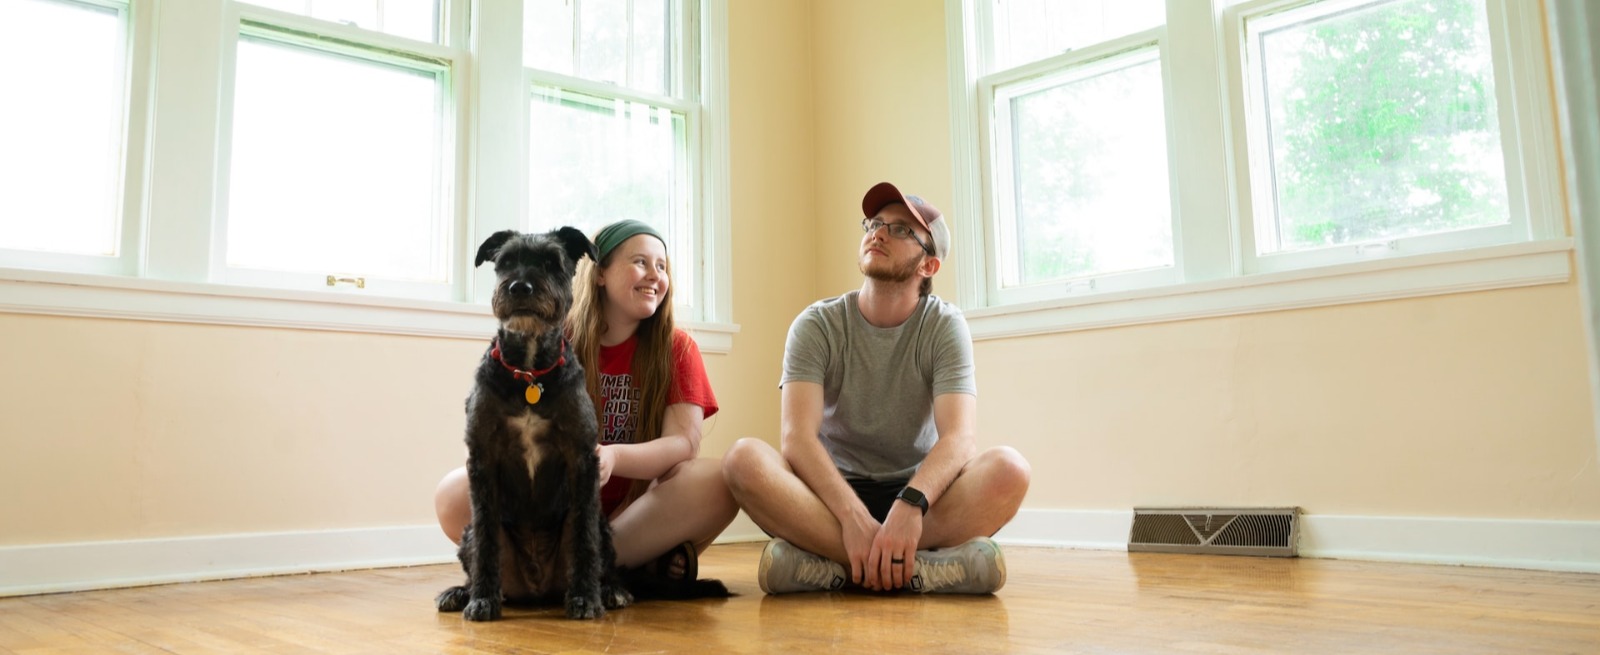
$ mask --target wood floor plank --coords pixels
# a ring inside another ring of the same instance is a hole
[[[770,652],[955,653],[1593,653],[1600,652],[1600,575],[1365,562],[1007,548],[1008,585],[996,596],[960,597],[834,593],[764,596],[754,580],[761,544],[713,546],[701,559],[701,575],[725,580],[736,598],[641,603],[594,621],[568,621],[558,608],[508,608],[503,621],[481,624],[433,610],[432,597],[462,579],[458,566],[433,566],[263,578],[0,599],[0,653],[335,653],[356,655],[402,653],[766,653]]]

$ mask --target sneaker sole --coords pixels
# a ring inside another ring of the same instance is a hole
[[[989,542],[993,547],[995,551],[995,564],[998,570],[999,576],[998,582],[994,589],[991,593],[996,592],[1005,586],[1007,578],[1006,567],[1003,552],[997,543],[996,545],[991,539]]]
[[[758,583],[761,590],[768,595],[772,595],[775,593],[768,587],[767,580],[773,557],[772,552],[774,548],[774,542],[770,540],[764,549],[763,548],[758,570]]]

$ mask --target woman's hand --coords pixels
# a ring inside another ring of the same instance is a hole
[[[616,453],[613,446],[601,444],[596,446],[596,453],[599,461],[598,470],[599,485],[603,486],[609,481],[616,461]]]

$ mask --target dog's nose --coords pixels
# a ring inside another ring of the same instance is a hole
[[[508,287],[508,291],[514,295],[531,295],[535,289],[530,282],[520,281],[513,281]]]

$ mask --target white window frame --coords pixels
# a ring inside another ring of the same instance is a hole
[[[990,208],[996,218],[987,250],[991,273],[986,279],[987,295],[1001,305],[1012,305],[1092,292],[1116,291],[1169,285],[1177,280],[1175,266],[1116,272],[1009,287],[1002,285],[1007,273],[1001,270],[1002,265],[1017,266],[1020,255],[1015,223],[1014,154],[1011,142],[996,135],[1011,134],[1013,123],[1007,104],[1010,99],[1062,83],[1082,80],[1105,72],[1130,59],[1156,61],[1161,66],[1163,80],[1168,78],[1169,64],[1163,26],[1101,43],[988,76],[978,81],[981,106],[994,108],[983,116],[992,126],[984,131],[987,161],[993,162],[995,193]],[[1173,112],[1163,93],[1163,117],[1170,135]],[[1170,164],[1166,182],[1175,179]],[[1168,138],[1168,162],[1172,161],[1171,142]],[[1176,228],[1176,211],[1172,209],[1170,218]]]
[[[227,32],[222,65],[226,75],[221,92],[222,127],[218,142],[216,198],[208,258],[209,279],[222,284],[297,289],[332,287],[365,295],[448,301],[463,297],[454,265],[448,266],[441,284],[366,276],[360,271],[288,272],[235,267],[227,263],[230,167],[232,160],[232,123],[237,49],[241,40],[250,38],[324,54],[437,71],[443,88],[437,114],[441,120],[437,136],[445,160],[439,163],[437,216],[448,222],[464,213],[456,191],[466,183],[457,163],[462,156],[459,134],[463,132],[460,108],[465,105],[465,88],[455,80],[470,58],[465,48],[465,28],[456,16],[446,16],[441,32],[443,46],[321,21],[316,19],[239,2],[231,2],[223,20],[235,28]],[[459,259],[454,229],[442,229],[443,247],[448,259]]]
[[[1276,0],[1227,8],[1224,1],[1168,0],[1163,60],[1167,107],[1183,106],[1184,112],[1167,112],[1174,195],[1176,279],[1170,284],[1141,288],[1075,287],[1047,297],[1009,298],[995,292],[995,179],[989,154],[992,94],[986,94],[987,36],[991,19],[988,0],[946,0],[948,31],[954,176],[952,212],[957,218],[957,250],[982,260],[959,262],[957,296],[977,340],[1460,292],[1566,282],[1571,279],[1572,239],[1566,236],[1562,181],[1542,29],[1543,15],[1536,3],[1488,0],[1497,47],[1495,64],[1503,138],[1512,132],[1519,141],[1507,173],[1512,202],[1526,208],[1527,228],[1515,241],[1434,252],[1368,250],[1361,256],[1268,271],[1254,256],[1249,221],[1251,201],[1240,67],[1242,13]]]
[[[11,265],[21,268],[110,275],[130,275],[137,270],[139,249],[143,239],[143,223],[139,220],[142,197],[135,183],[144,177],[144,160],[138,155],[145,150],[147,108],[149,93],[148,49],[136,51],[133,35],[152,22],[151,12],[137,10],[129,0],[65,0],[64,4],[73,4],[109,9],[117,12],[123,27],[119,49],[122,54],[119,79],[124,107],[117,158],[119,165],[115,175],[116,191],[116,255],[106,256],[0,248],[0,256]]]
[[[328,291],[257,287],[216,281],[219,233],[212,226],[225,202],[227,109],[223,102],[232,83],[231,55],[241,16],[265,16],[290,22],[313,19],[222,0],[131,0],[127,157],[124,186],[126,260],[113,270],[62,269],[6,256],[0,259],[0,312],[484,339],[496,329],[481,290],[492,284],[492,272],[472,270],[480,229],[497,221],[520,221],[525,195],[519,140],[526,97],[522,81],[520,0],[459,0],[451,5],[443,48],[461,60],[455,75],[460,127],[456,148],[457,166],[451,276],[458,283],[448,300],[436,300],[377,295],[343,285]],[[678,264],[699,266],[700,306],[695,316],[679,318],[707,353],[729,353],[739,326],[732,324],[727,117],[727,0],[700,0],[703,18],[697,29],[705,49],[701,62],[701,120],[695,138],[700,151],[696,225],[699,261]]]
[[[1263,222],[1268,222],[1273,201],[1271,184],[1255,182],[1271,180],[1271,164],[1268,153],[1266,117],[1259,111],[1264,96],[1258,69],[1248,59],[1252,20],[1270,27],[1284,12],[1316,4],[1318,13],[1325,15],[1386,1],[1382,0],[1258,0],[1230,6],[1226,12],[1230,50],[1230,68],[1243,72],[1244,84],[1234,85],[1234,106],[1243,108],[1233,114],[1234,147],[1250,154],[1235,160],[1240,187],[1249,190],[1241,204],[1248,209],[1241,212],[1244,265],[1245,272],[1270,272],[1332,265],[1368,259],[1457,250],[1528,241],[1548,235],[1561,235],[1560,224],[1534,224],[1560,214],[1534,206],[1524,189],[1538,180],[1530,180],[1522,164],[1540,159],[1539,147],[1548,148],[1555,138],[1553,123],[1518,125],[1518,107],[1549,108],[1548,101],[1537,97],[1525,73],[1514,69],[1512,62],[1545,57],[1536,46],[1539,38],[1512,39],[1505,1],[1496,0],[1486,3],[1497,94],[1499,124],[1506,175],[1509,217],[1508,224],[1465,229],[1452,232],[1393,238],[1281,253],[1257,254],[1254,207],[1262,207]],[[1548,142],[1538,143],[1541,128]]]

